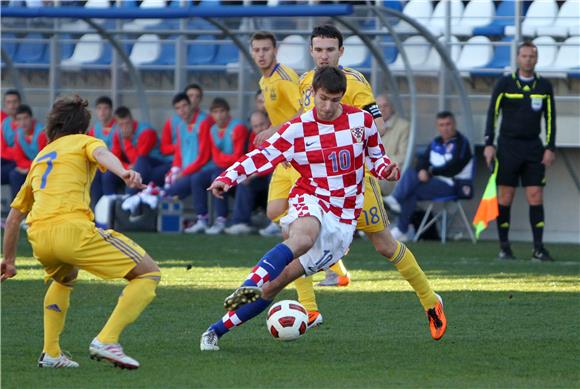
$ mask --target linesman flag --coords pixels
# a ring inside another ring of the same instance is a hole
[[[498,162],[495,160],[493,172],[486,186],[483,196],[473,220],[473,224],[475,231],[476,238],[479,239],[481,232],[487,228],[489,222],[495,220],[498,216],[499,212],[498,205],[496,180],[498,167]]]

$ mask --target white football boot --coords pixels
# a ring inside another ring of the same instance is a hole
[[[106,360],[112,363],[116,367],[127,369],[136,369],[140,367],[139,362],[125,354],[121,345],[117,343],[103,343],[95,338],[90,344],[89,349],[90,358],[98,361],[102,360]]]
[[[38,360],[38,366],[42,368],[78,368],[79,364],[71,359],[70,357],[62,353],[57,357],[51,357],[46,352],[42,352]]]
[[[215,331],[209,328],[202,334],[200,342],[200,347],[201,351],[219,351],[220,349],[218,345],[219,338],[215,332]]]

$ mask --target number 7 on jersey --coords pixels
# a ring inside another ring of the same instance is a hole
[[[56,151],[53,151],[39,158],[36,162],[46,161],[47,165],[47,168],[45,172],[42,177],[41,182],[40,189],[45,189],[46,185],[47,178],[51,171],[53,167],[53,160],[56,159],[57,155]]]

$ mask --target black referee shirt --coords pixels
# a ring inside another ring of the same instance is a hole
[[[544,115],[546,122],[546,148],[553,150],[555,146],[556,124],[556,114],[552,84],[546,79],[534,74],[533,80],[527,82],[520,80],[517,71],[512,74],[502,77],[497,83],[493,92],[487,116],[485,135],[485,145],[494,145],[495,130],[500,112],[502,116],[500,131],[502,137],[517,139],[537,139],[541,131],[541,116]]]

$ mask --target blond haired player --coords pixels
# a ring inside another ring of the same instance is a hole
[[[29,226],[28,237],[35,257],[43,266],[46,273],[46,280],[53,279],[44,297],[44,347],[38,362],[39,367],[58,368],[74,368],[80,365],[62,353],[59,342],[60,335],[63,331],[71,293],[79,268],[104,279],[124,278],[128,281],[111,316],[99,334],[94,338],[89,347],[89,353],[92,359],[109,361],[120,368],[137,369],[140,363],[125,354],[119,342],[120,333],[138,317],[155,296],[155,291],[161,275],[159,267],[141,247],[123,235],[111,230],[102,230],[95,227],[93,214],[89,208],[91,183],[97,168],[103,170],[107,169],[121,178],[130,188],[144,188],[139,172],[125,169],[121,163],[106,147],[103,141],[85,134],[90,121],[90,114],[87,109],[88,102],[78,96],[60,98],[55,102],[49,115],[46,131],[49,143],[37,156],[32,164],[24,184],[13,202],[7,219],[4,240],[4,259],[1,264],[1,281],[16,276],[15,262],[20,222],[25,218]]]
[[[443,336],[447,326],[441,298],[433,290],[411,251],[402,243],[395,240],[388,229],[388,220],[382,204],[382,196],[376,179],[366,173],[365,178],[365,188],[363,209],[357,223],[357,229],[365,232],[377,251],[395,266],[401,275],[414,289],[428,317],[432,337],[437,340]],[[314,27],[310,40],[310,51],[316,67],[329,66],[338,66],[339,60],[344,51],[342,34],[332,24]],[[363,75],[354,69],[341,67],[347,79],[347,90],[340,103],[354,106],[369,112],[373,116],[378,129],[383,129],[382,118],[369,84]],[[314,106],[312,95],[312,81],[316,70],[310,70],[300,77],[301,106],[304,111],[311,110]],[[317,309],[311,276],[296,284],[299,299],[308,311]],[[338,283],[342,280],[339,273]],[[337,271],[336,266],[331,269]],[[347,269],[342,266],[343,272]]]

